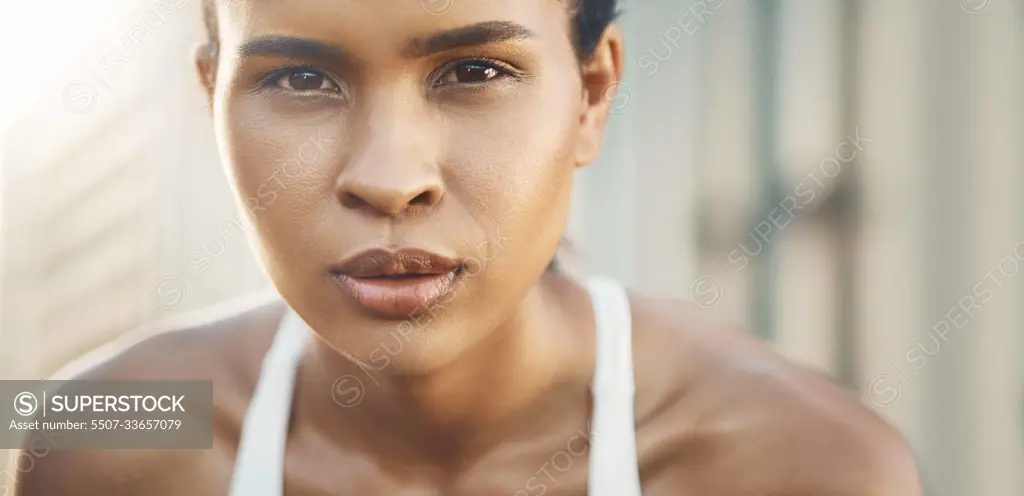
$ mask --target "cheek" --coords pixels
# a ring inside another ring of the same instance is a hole
[[[233,123],[232,127],[223,129],[226,164],[240,205],[248,215],[260,238],[298,239],[295,231],[309,225],[308,217],[316,214],[320,205],[330,197],[331,164],[338,153],[338,144],[341,140],[341,128],[324,119],[286,119],[268,112],[239,106],[226,120]]]
[[[551,210],[560,200],[567,182],[571,181],[574,168],[573,159],[578,133],[578,119],[571,99],[564,90],[538,88],[522,98],[517,98],[482,115],[460,120],[453,127],[450,137],[449,155],[445,160],[452,172],[449,189],[476,210],[490,213],[489,217],[504,223],[535,221],[539,215],[549,217],[556,213]]]

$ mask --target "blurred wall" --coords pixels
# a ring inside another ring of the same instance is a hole
[[[162,316],[194,310],[264,286],[265,280],[249,251],[230,191],[219,165],[209,117],[196,79],[191,54],[202,33],[198,2],[182,0],[143,1],[63,82],[13,129],[4,160],[4,259],[3,342],[0,377],[43,377],[75,357],[129,329]]]
[[[1017,356],[1024,343],[1024,288],[1019,274],[1024,255],[1024,4],[1008,0],[861,0],[623,0],[629,64],[624,84],[617,86],[604,154],[579,174],[568,234],[577,264],[618,277],[645,293],[689,299],[700,308],[753,329],[793,359],[832,374],[902,429],[920,455],[923,470],[936,495],[1024,495],[1021,397],[1024,374]],[[144,322],[200,308],[268,285],[247,247],[244,230],[218,162],[209,119],[193,73],[189,52],[202,34],[196,2],[164,0],[141,7],[18,126],[5,158],[3,204],[3,329],[0,338],[0,377],[44,377],[69,359]]]

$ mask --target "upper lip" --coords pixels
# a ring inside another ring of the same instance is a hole
[[[425,275],[442,274],[455,270],[461,266],[458,262],[450,258],[421,249],[411,248],[402,248],[397,250],[379,249],[373,249],[364,251],[350,257],[338,265],[332,268],[332,273],[355,277],[381,277],[403,275]]]

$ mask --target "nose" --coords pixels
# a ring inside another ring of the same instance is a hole
[[[442,196],[442,187],[436,179],[425,174],[407,173],[395,173],[386,178],[382,172],[371,177],[362,177],[347,181],[341,189],[340,196],[342,205],[353,210],[370,210],[381,215],[394,217],[409,213],[414,210],[423,210],[439,203]]]
[[[431,144],[437,142],[414,116],[404,116],[400,110],[395,108],[388,110],[379,108],[363,122],[367,123],[350,144],[352,153],[338,176],[337,194],[342,205],[346,208],[371,212],[377,215],[393,217],[407,215],[426,210],[438,204],[444,195],[444,183]]]

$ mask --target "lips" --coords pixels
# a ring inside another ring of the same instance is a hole
[[[365,251],[350,258],[341,264],[331,269],[331,273],[338,285],[358,306],[371,315],[389,319],[407,318],[426,310],[439,300],[453,291],[455,283],[462,271],[462,265],[453,259],[422,250],[406,248],[392,251],[380,249]]]

